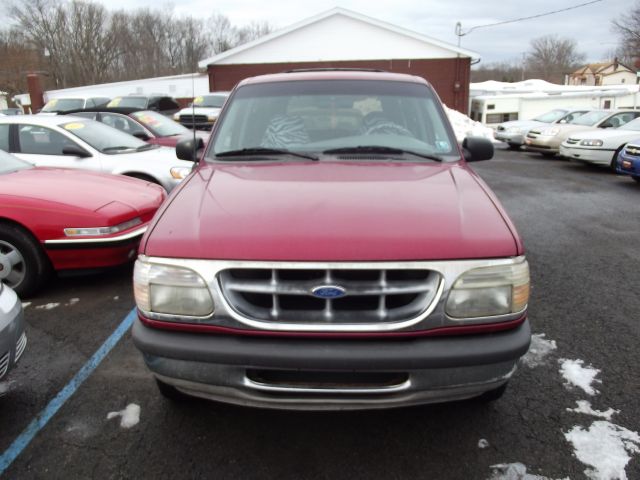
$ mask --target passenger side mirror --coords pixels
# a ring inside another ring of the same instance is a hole
[[[73,156],[77,157],[86,158],[91,156],[91,154],[85,150],[75,145],[69,145],[64,147],[62,151],[63,155]]]
[[[483,137],[475,137],[471,136],[464,139],[462,145],[464,157],[467,162],[481,161],[491,159],[494,154],[494,147],[491,141]]]
[[[201,137],[195,137],[195,144],[193,138],[184,139],[177,143],[176,148],[176,154],[177,158],[194,162],[198,161],[198,151],[204,148],[204,143]]]
[[[605,121],[607,122],[602,123],[599,128],[604,128],[602,129],[611,128],[613,127],[613,124],[609,121]]]

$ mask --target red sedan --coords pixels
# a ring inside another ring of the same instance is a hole
[[[73,170],[36,167],[0,150],[0,280],[12,287],[21,297],[35,293],[51,271],[103,268],[126,263],[135,258],[139,242],[154,214],[167,195],[160,186],[128,177]]]

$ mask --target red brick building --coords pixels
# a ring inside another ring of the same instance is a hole
[[[476,53],[442,42],[412,31],[341,8],[335,8],[248,43],[201,61],[199,66],[208,70],[210,91],[230,90],[242,79],[260,74],[275,73],[298,68],[345,67],[372,68],[421,76],[432,84],[446,105],[466,114],[468,110],[471,59],[479,57]]]

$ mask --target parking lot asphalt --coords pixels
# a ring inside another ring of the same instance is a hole
[[[473,166],[501,200],[524,240],[531,268],[532,288],[529,316],[538,341],[535,360],[519,368],[503,398],[487,406],[469,402],[370,412],[332,413],[284,412],[234,407],[198,400],[175,404],[160,396],[128,332],[43,428],[22,449],[3,475],[7,478],[215,478],[236,479],[259,478],[389,478],[480,479],[501,478],[493,466],[502,464],[550,479],[587,479],[585,459],[566,436],[577,427],[585,432],[604,419],[575,411],[578,401],[589,401],[594,411],[616,410],[609,421],[620,429],[640,431],[640,352],[638,348],[640,291],[640,184],[602,169],[499,148],[494,159]],[[58,278],[24,308],[30,342],[20,364],[3,384],[8,393],[0,398],[0,452],[4,452],[93,355],[132,310],[131,266],[96,275]],[[561,371],[567,360],[598,371],[591,393],[569,383]],[[140,407],[139,423],[125,429],[120,424],[121,417],[107,419],[109,413],[123,411],[130,403]],[[628,479],[640,479],[640,455],[624,449],[630,459],[624,470]],[[605,451],[606,438],[599,436]]]

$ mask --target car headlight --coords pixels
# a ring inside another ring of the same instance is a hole
[[[519,127],[511,127],[507,129],[507,133],[519,134],[524,132],[523,131],[520,127]]]
[[[179,121],[180,118],[180,114],[179,113],[175,113],[173,116],[173,120],[175,121]]]
[[[65,235],[69,237],[80,236],[103,236],[118,233],[129,229],[142,223],[140,216],[133,219],[114,226],[106,227],[74,227],[64,228]]]
[[[210,121],[214,122],[216,121],[218,117],[217,115],[209,114],[207,117],[209,122]]]
[[[556,127],[551,127],[553,128],[548,128],[542,131],[543,136],[544,135],[553,136],[557,135],[560,131],[560,129]]]
[[[517,313],[525,309],[529,298],[529,269],[527,260],[514,264],[485,267],[473,269],[462,274],[455,282],[450,292],[446,305],[446,312],[449,317],[460,319],[496,316]]]
[[[176,179],[181,180],[188,176],[191,173],[192,169],[188,167],[174,167],[170,169],[170,173],[172,177],[172,178]]]
[[[203,317],[211,315],[214,311],[214,304],[208,287],[203,278],[194,271],[189,269],[175,266],[152,264],[138,258],[135,264],[133,280],[134,288],[134,295],[137,307],[144,312],[175,315]]]
[[[603,145],[603,141],[598,139],[585,139],[580,142],[580,145],[585,146],[592,146],[599,147]]]

